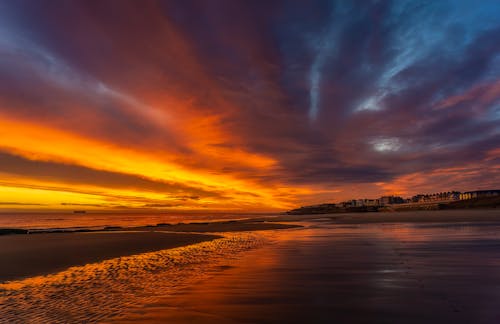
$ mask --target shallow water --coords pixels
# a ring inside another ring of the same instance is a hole
[[[462,224],[389,224],[341,226],[325,222],[308,222],[307,228],[261,233],[271,244],[249,252],[233,266],[207,281],[177,291],[172,295],[120,318],[120,322],[136,321],[145,322],[305,322],[418,323],[440,322],[467,323],[499,323],[500,317],[500,224],[492,224],[479,226]]]

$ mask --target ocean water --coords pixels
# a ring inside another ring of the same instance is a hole
[[[90,211],[85,213],[0,213],[0,228],[39,229],[71,229],[80,228],[99,229],[108,226],[120,226],[124,227],[154,225],[161,223],[168,223],[173,224],[181,222],[201,222],[223,220],[235,220],[253,217],[258,217],[272,214],[216,213],[99,213]]]

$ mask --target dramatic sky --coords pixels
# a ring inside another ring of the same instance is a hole
[[[500,4],[499,0],[439,1],[262,1],[208,0],[130,1],[0,0],[0,210],[25,209],[114,209],[132,208],[206,210],[282,210],[301,205],[360,197],[375,198],[384,194],[411,195],[422,192],[500,188]]]

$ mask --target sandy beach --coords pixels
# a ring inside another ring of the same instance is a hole
[[[477,223],[500,222],[500,211],[492,210],[460,211],[427,211],[383,213],[366,213],[280,216],[234,221],[182,223],[176,224],[159,224],[155,226],[145,226],[125,228],[112,227],[106,231],[76,232],[66,233],[41,233],[25,235],[0,235],[0,259],[3,265],[0,269],[0,282],[47,274],[63,270],[69,267],[87,264],[113,258],[178,247],[214,239],[220,237],[209,233],[215,233],[266,230],[276,230],[297,227],[296,222],[316,220],[332,222],[338,224],[408,223],[454,223],[473,222]]]
[[[500,297],[495,289],[500,283],[498,267],[500,240],[500,210],[475,210],[471,211],[449,211],[280,216],[234,221],[206,222],[124,228],[110,227],[107,231],[91,232],[16,234],[0,236],[0,312],[4,319],[59,323],[70,322],[214,322],[311,321],[388,322],[399,321],[419,323],[433,321],[473,322],[493,323],[500,315],[496,310],[496,302]]]
[[[307,323],[457,323],[500,324],[500,0],[369,0],[258,1],[160,0],[0,0],[0,324],[7,323]]]
[[[19,234],[0,236],[0,258],[2,265],[0,269],[0,282],[53,273],[67,268],[119,257],[184,246],[214,239],[221,237],[217,235],[186,233],[191,232],[205,233],[210,232],[227,232],[278,229],[292,227],[295,225],[286,225],[274,223],[253,223],[230,221],[223,222],[182,224],[127,228],[125,229],[117,228],[106,231],[53,233]]]
[[[110,321],[120,323],[251,323],[268,322],[299,323],[334,323],[498,323],[500,312],[497,307],[500,296],[497,288],[500,283],[498,260],[500,256],[500,223],[480,222],[398,222],[379,224],[341,224],[325,219],[303,221],[303,228],[264,233],[273,243],[244,254],[238,261],[209,280],[182,289],[143,308],[133,310],[126,315]],[[451,215],[443,214],[441,219],[451,220]],[[462,214],[457,219],[464,219]]]
[[[0,282],[10,280],[48,274],[60,271],[72,266],[84,265],[108,259],[181,246],[213,239],[219,237],[214,235],[183,234],[152,232],[93,232],[91,233],[58,233],[23,235],[8,235],[0,237],[0,258],[2,265],[0,269]]]

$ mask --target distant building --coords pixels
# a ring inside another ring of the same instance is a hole
[[[465,200],[469,199],[480,198],[498,196],[500,195],[500,190],[477,190],[479,191],[474,191],[464,192],[459,195],[460,200]]]
[[[378,199],[353,199],[347,201],[341,202],[334,205],[338,208],[362,207],[366,207],[371,206],[375,207],[380,205]]]
[[[380,202],[379,204],[379,199],[364,199],[363,202],[365,206],[372,207],[372,206],[374,207],[379,206]]]
[[[364,199],[356,199],[358,200],[353,200],[354,206],[355,207],[363,207],[365,206],[364,201]]]
[[[336,207],[339,208],[346,208],[353,207],[352,200],[348,201],[347,201],[336,204]]]
[[[383,205],[397,204],[401,204],[405,202],[403,198],[398,196],[384,196],[379,199],[380,203],[380,205],[385,206]]]
[[[405,202],[405,201],[402,197],[396,196],[394,196],[393,199],[393,204],[401,204]]]
[[[444,192],[429,194],[419,194],[411,198],[411,202],[414,203],[419,203],[438,202],[451,201],[460,199],[460,192],[452,191],[448,192]]]
[[[424,198],[425,195],[421,194],[420,194],[413,196],[411,199],[412,202],[415,203],[422,202]]]
[[[379,199],[380,203],[380,205],[387,205],[391,203],[391,198],[393,197],[389,196],[384,196]]]

